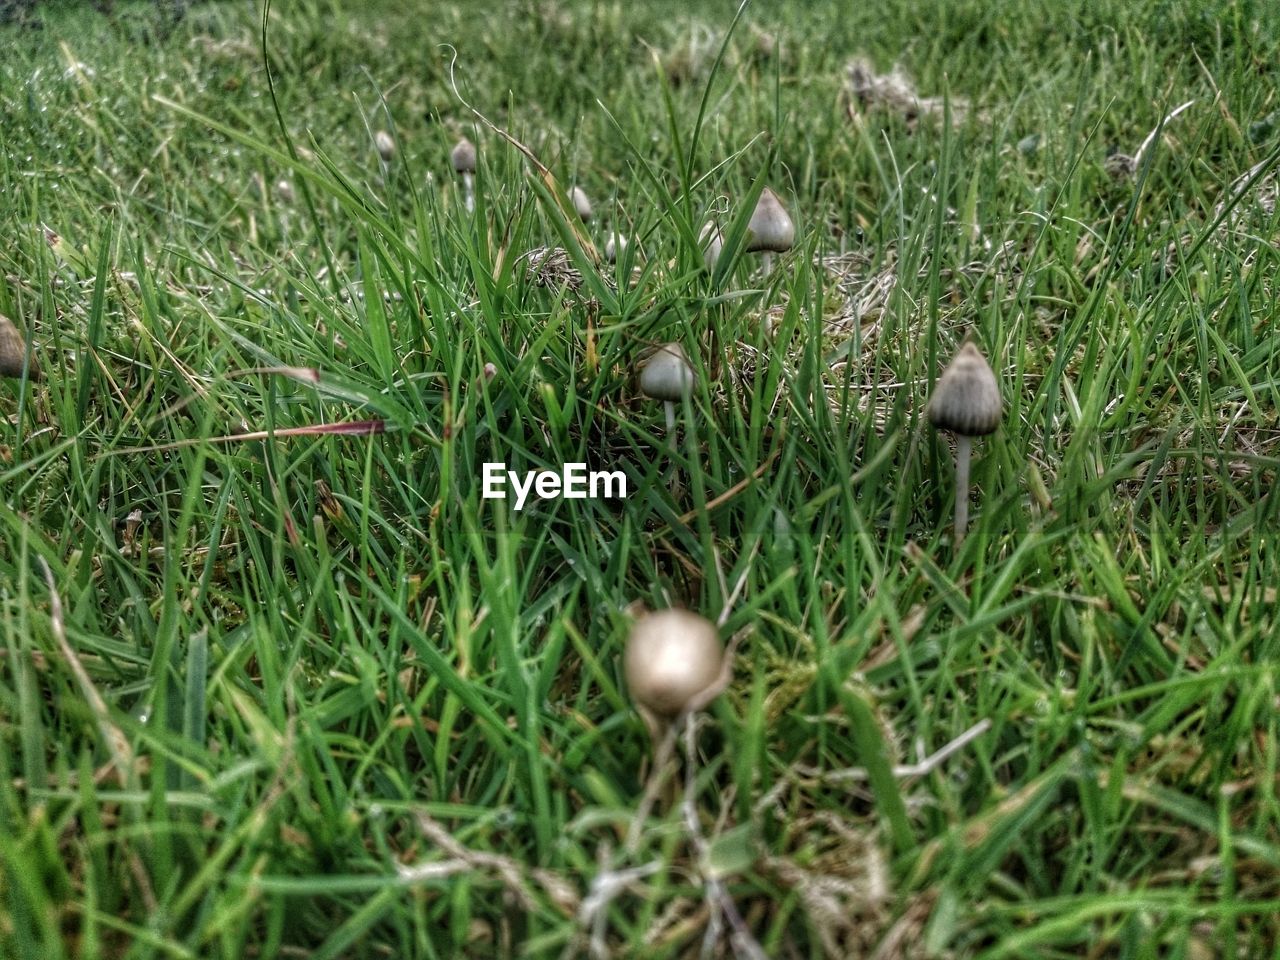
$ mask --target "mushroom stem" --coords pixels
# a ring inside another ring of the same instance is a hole
[[[635,810],[627,833],[626,850],[633,851],[637,848],[641,834],[655,803],[662,797],[667,807],[673,806],[677,798],[675,750],[679,728],[669,720],[659,717],[642,707],[639,711],[650,737],[652,750],[652,765],[647,771],[642,769],[645,786],[641,799]],[[646,756],[645,764],[651,759]]]
[[[468,172],[464,172],[462,176],[464,192],[464,203],[465,209],[469,212],[474,212],[474,188],[473,175]]]
[[[671,491],[671,499],[680,499],[685,489],[680,480],[680,467],[676,467],[676,401],[664,401],[662,405],[667,414],[667,489]]]
[[[762,263],[763,275],[766,277],[770,276],[773,266],[773,253],[767,251],[762,254]]]
[[[675,462],[677,448],[676,439],[676,413],[674,401],[664,401],[664,407],[667,430],[667,440],[669,448],[667,472],[667,484],[674,497],[678,498],[680,493],[680,481]]]
[[[954,525],[954,533],[953,538],[957,551],[963,543],[966,534],[968,519],[970,475],[970,466],[972,438],[958,433],[956,456],[956,479]]]

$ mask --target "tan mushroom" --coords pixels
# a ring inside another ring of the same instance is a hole
[[[704,708],[724,687],[725,652],[716,628],[709,620],[686,610],[666,609],[643,615],[632,627],[625,648],[623,662],[625,678],[631,697],[652,731],[656,732],[684,714]]]
[[[694,371],[682,345],[676,341],[662,345],[644,360],[639,372],[639,387],[648,397],[664,401],[668,430],[675,429],[675,404],[691,394],[694,381]]]
[[[27,346],[25,340],[11,320],[0,313],[0,376],[22,378],[25,369],[29,380],[36,381],[42,377],[34,353],[29,360],[31,365],[27,366]]]
[[[935,428],[953,433],[957,442],[954,541],[957,548],[962,544],[966,533],[968,518],[969,476],[972,438],[990,434],[998,428],[1002,418],[1002,401],[996,377],[985,357],[972,342],[966,342],[947,366],[937,383],[927,408],[928,418]]]
[[[748,224],[745,252],[761,252],[763,267],[766,277],[772,270],[772,254],[787,252],[793,247],[795,236],[795,225],[777,195],[768,187],[764,187]]]
[[[467,137],[462,137],[455,145],[452,150],[450,156],[451,163],[456,173],[462,178],[464,190],[464,205],[469,212],[474,210],[474,176],[477,165],[477,151],[475,146]]]

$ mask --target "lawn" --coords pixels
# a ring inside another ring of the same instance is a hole
[[[871,4],[549,0],[220,3],[49,3],[0,5],[0,313],[11,320],[0,403],[0,958],[493,958],[1280,958],[1280,305],[1280,22],[1272,0],[893,0]],[[623,653],[636,617],[672,606],[699,612],[731,649],[729,683],[709,705],[652,734],[628,693]],[[957,438],[933,426],[927,405],[948,362],[968,342],[991,362],[1004,416],[996,432],[973,439],[968,536],[952,528]],[[489,463],[518,475],[575,463],[626,477],[626,498],[485,498]],[[688,357],[692,389],[669,405],[642,392],[637,369],[652,348],[675,341]],[[795,221],[795,247],[768,259],[749,251],[748,218],[768,186]],[[463,136],[475,143],[474,203],[450,156]],[[571,187],[592,199],[590,221],[573,212]],[[708,270],[706,222],[723,248]]]

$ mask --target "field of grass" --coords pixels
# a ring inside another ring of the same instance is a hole
[[[268,14],[248,3],[197,3],[182,17],[141,4],[44,3],[0,26],[0,310],[24,333],[40,377],[0,379],[0,957],[57,958],[849,957],[1280,958],[1280,476],[1280,19],[1271,0],[895,0],[879,4],[756,4],[542,0],[278,3]],[[621,652],[635,614],[671,605],[702,612],[736,645],[732,683],[659,764],[621,676]],[[1004,426],[976,443],[970,536],[954,547],[952,447],[923,414],[937,376],[967,335],[988,355],[1004,394]],[[628,474],[626,500],[482,500],[483,463],[524,471],[579,462]],[[636,390],[636,361],[662,341],[682,342],[697,373],[670,433],[662,405]],[[746,219],[766,183],[792,211],[799,240],[767,276],[742,246]],[[479,145],[475,212],[468,212],[448,152],[464,133]],[[727,251],[708,273],[696,238],[709,218],[723,228]],[[566,217],[565,191],[576,183],[595,201],[592,223]],[[597,257],[612,229],[633,239],[618,265]],[[373,147],[380,129],[396,143],[387,161]],[[563,248],[538,271],[529,250]]]

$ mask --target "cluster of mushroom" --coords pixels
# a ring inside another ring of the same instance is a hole
[[[728,684],[732,668],[716,627],[708,620],[686,610],[672,608],[643,615],[632,626],[623,655],[623,670],[630,695],[656,744],[674,723],[707,706]],[[1002,403],[997,378],[984,356],[971,341],[966,341],[942,373],[927,408],[927,416],[936,429],[953,433],[957,442],[954,539],[956,549],[963,543],[967,527],[969,492],[969,467],[972,439],[994,433],[1002,420]],[[641,391],[665,403],[669,430],[674,426],[674,404],[690,394],[694,373],[680,344],[672,343],[659,347],[641,368],[640,383]]]
[[[451,151],[450,160],[454,171],[462,179],[465,210],[473,213],[475,204],[474,183],[478,157],[475,144],[465,136],[459,139]],[[587,193],[579,186],[573,185],[568,192],[568,199],[578,217],[585,223],[590,222],[594,215],[593,207]],[[629,242],[625,236],[615,231],[609,234],[604,250],[605,260],[614,264],[626,249]]]
[[[676,722],[706,707],[728,685],[730,661],[715,625],[691,611],[673,608],[645,614],[632,625],[622,661],[628,690],[656,742]],[[936,429],[954,434],[956,445],[956,477],[953,545],[958,549],[963,543],[968,525],[970,460],[973,439],[995,432],[1002,418],[1002,402],[996,376],[985,358],[972,341],[966,341],[941,374],[927,407],[927,417]],[[668,434],[674,437],[676,406],[690,396],[696,376],[688,356],[679,341],[659,345],[641,363],[638,380],[640,392],[663,403]],[[762,272],[767,278],[772,272],[774,255],[787,253],[795,245],[795,225],[777,194],[765,185],[748,222],[744,252],[762,254]],[[11,322],[0,316],[0,373],[16,377],[26,370],[33,379],[39,374],[34,364],[27,365],[25,345]],[[462,136],[451,150],[449,162],[462,183],[464,206],[469,213],[475,210],[475,179],[478,158],[475,143]],[[707,221],[698,237],[706,269],[714,271],[724,250],[725,236],[714,221]],[[566,196],[574,212],[585,224],[594,217],[592,204],[582,187],[573,185]],[[611,229],[604,248],[606,261],[615,263],[627,248],[627,237]],[[384,162],[392,161],[396,143],[385,130],[376,132],[375,145]]]
[[[745,253],[762,253],[762,267],[765,277],[771,273],[774,254],[787,253],[795,244],[795,224],[777,194],[766,185],[761,193],[748,224]],[[457,141],[450,153],[451,166],[462,181],[465,210],[474,212],[474,181],[477,165],[477,148],[471,140],[464,136]],[[725,245],[723,234],[713,221],[706,221],[700,232],[699,240],[707,270],[714,270]],[[567,195],[573,210],[584,223],[590,222],[594,215],[594,209],[585,191],[579,185],[572,185]],[[616,263],[628,247],[628,238],[623,234],[611,229],[604,245],[604,258],[611,264]],[[376,141],[384,160],[389,160],[395,146],[385,132],[380,131]]]
[[[785,253],[793,248],[795,237],[795,224],[777,195],[771,188],[765,186],[762,191],[748,223],[746,241],[744,249],[746,253],[761,253],[763,273],[766,277],[772,272],[773,254]],[[703,251],[704,262],[708,270],[714,270],[723,251],[724,235],[713,221],[707,221],[702,228],[698,239]]]
[[[956,437],[956,482],[953,544],[958,549],[963,543],[968,526],[969,472],[973,438],[993,433],[1001,421],[1002,407],[998,383],[986,359],[972,342],[966,342],[942,374],[926,411],[934,428],[951,433]],[[693,369],[681,344],[673,342],[660,345],[640,366],[639,389],[648,396],[663,401],[668,432],[675,430],[675,405],[690,395],[694,379]],[[777,194],[765,185],[748,222],[744,252],[762,254],[762,273],[767,277],[772,271],[774,255],[788,252],[795,245],[795,224]],[[451,151],[451,165],[462,179],[466,210],[474,210],[474,178],[477,162],[476,146],[464,136]],[[705,222],[698,237],[707,270],[714,270],[723,252],[725,236],[713,220]],[[583,223],[591,220],[594,210],[584,190],[575,184],[568,192],[568,199]],[[613,264],[627,248],[627,238],[611,230],[604,249],[606,259]],[[390,158],[383,148],[394,149],[390,138],[381,132],[377,144],[385,160]]]

